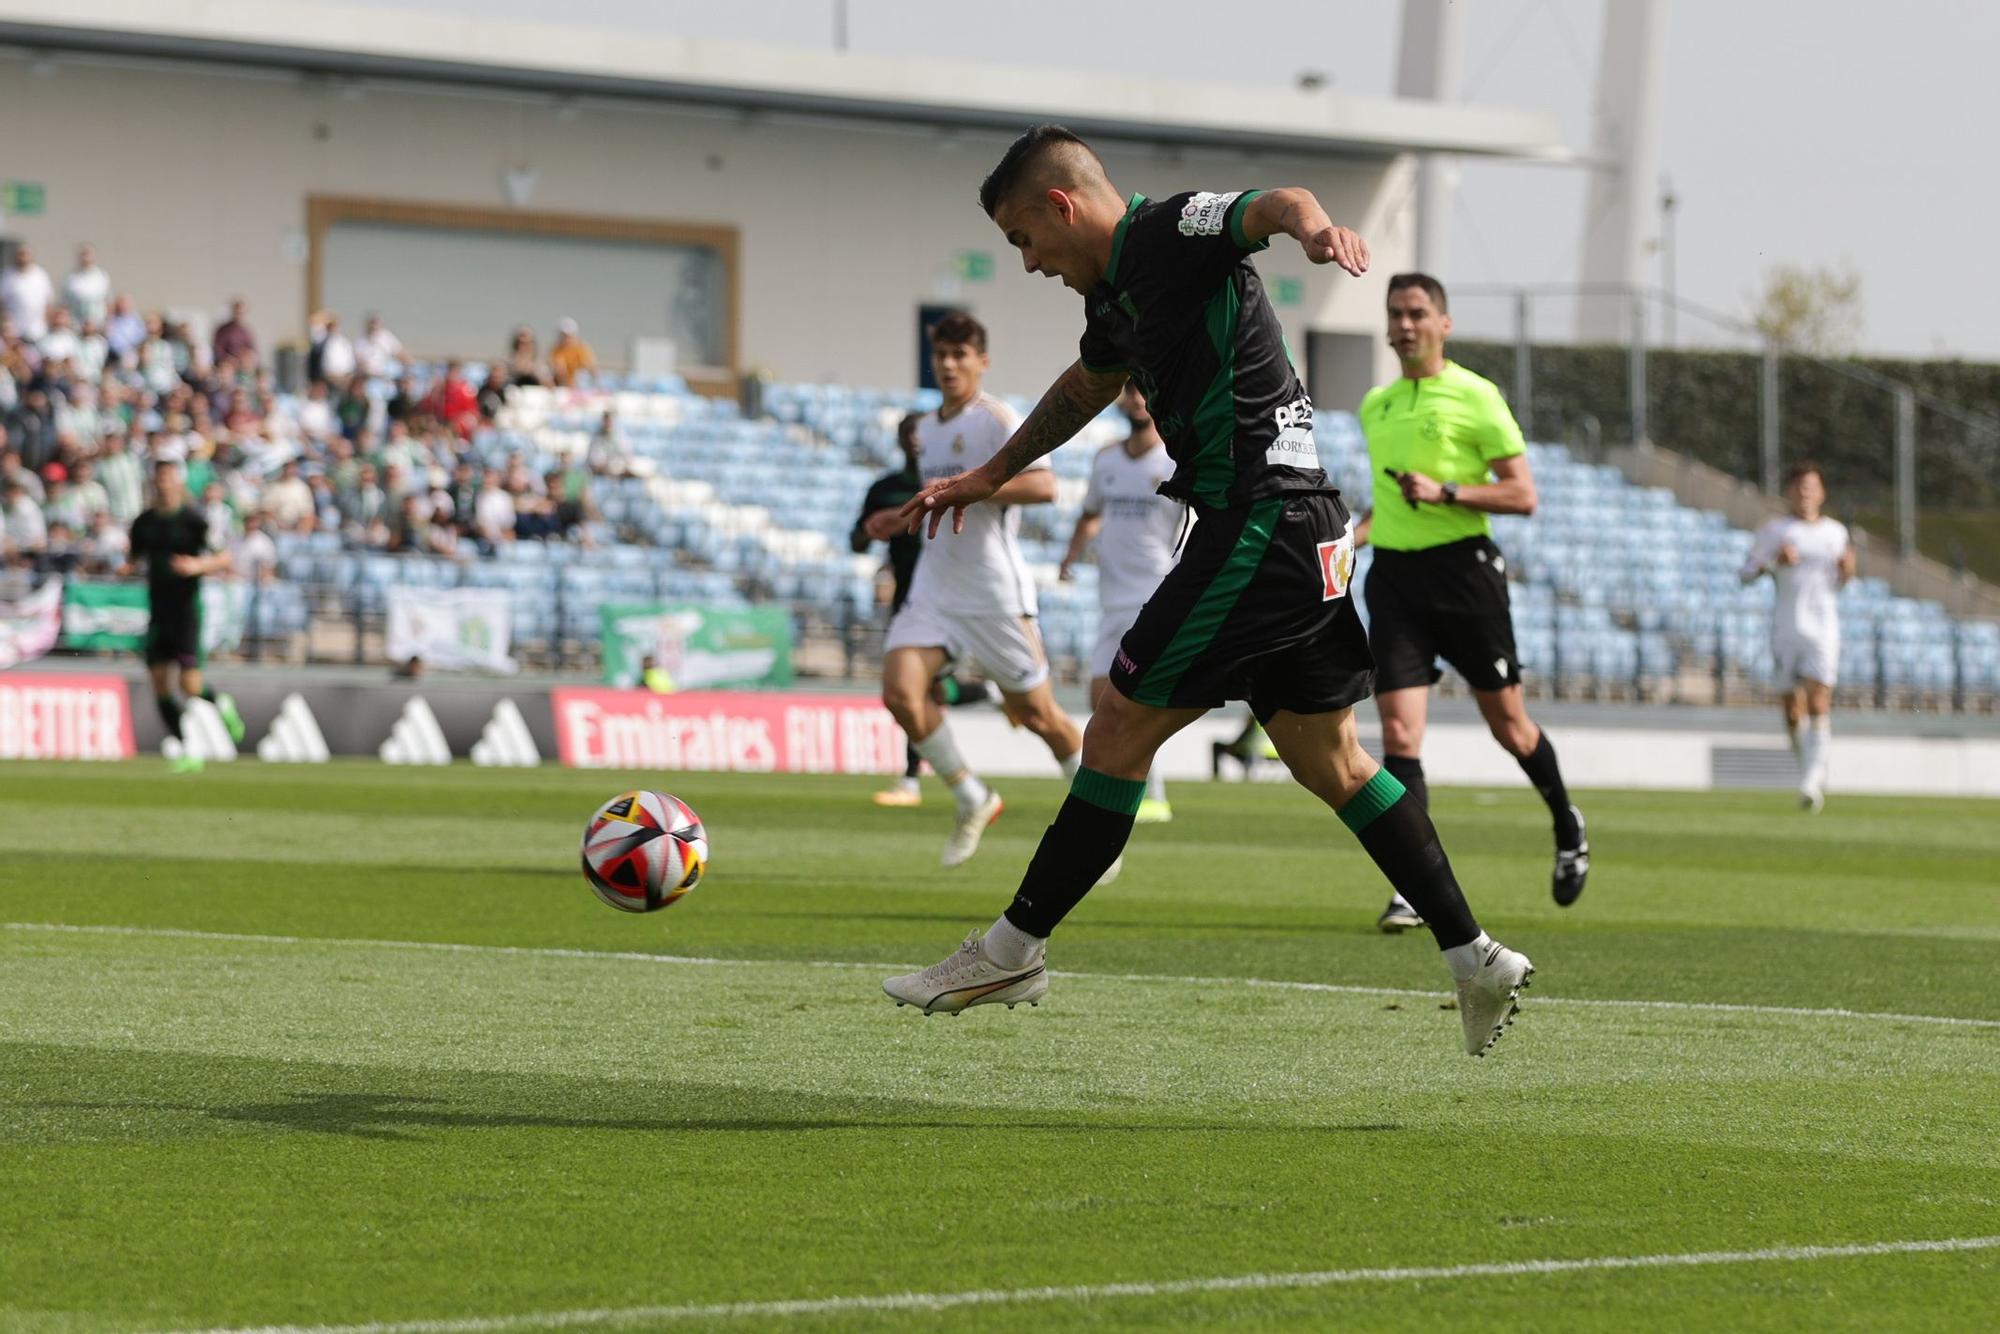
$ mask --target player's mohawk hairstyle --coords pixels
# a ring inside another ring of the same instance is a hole
[[[982,183],[979,195],[981,207],[991,218],[998,206],[1020,183],[1030,168],[1038,162],[1053,148],[1070,147],[1080,150],[1094,160],[1097,155],[1084,140],[1063,126],[1051,123],[1043,123],[1031,127],[1017,138]]]

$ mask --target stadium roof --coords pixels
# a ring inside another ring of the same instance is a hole
[[[1013,132],[1031,121],[1058,119],[1087,134],[1147,142],[1278,151],[1315,156],[1380,157],[1412,151],[1566,160],[1553,118],[1532,111],[1233,85],[701,41],[561,23],[519,22],[409,10],[366,9],[302,0],[0,0],[0,42],[58,56],[67,52],[194,60],[358,78],[413,80],[574,96],[606,96],[680,104],[797,112],[871,121]]]

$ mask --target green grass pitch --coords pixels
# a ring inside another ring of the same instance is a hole
[[[1465,1058],[1429,938],[1375,933],[1385,886],[1338,821],[1288,786],[1179,785],[1173,825],[1139,829],[1122,881],[1090,898],[1053,944],[1054,986],[1043,1006],[927,1019],[881,996],[890,965],[931,963],[1003,906],[1060,794],[1055,782],[1004,782],[1011,809],[962,873],[935,868],[948,817],[938,789],[920,811],[877,810],[862,779],[230,765],[182,779],[142,764],[0,768],[0,1330],[71,1331],[347,1326],[430,1334],[587,1327],[822,1330],[1229,1329],[1963,1329],[2000,1327],[2000,829],[1992,803],[1839,798],[1816,820],[1778,794],[1584,794],[1597,863],[1587,895],[1567,912],[1549,902],[1547,819],[1529,791],[1438,791],[1436,817],[1483,924],[1540,966],[1521,1019],[1485,1061]],[[715,850],[708,881],[667,913],[631,918],[598,905],[574,866],[580,824],[598,802],[634,782],[676,791],[706,817]]]

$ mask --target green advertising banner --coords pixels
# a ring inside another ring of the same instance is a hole
[[[89,583],[72,581],[64,588],[62,616],[62,646],[82,650],[142,652],[151,608],[147,587],[138,583]],[[201,645],[204,656],[237,647],[243,637],[248,599],[246,586],[238,581],[210,579],[202,584],[202,624]]]
[[[650,657],[652,666],[664,672],[676,690],[726,686],[789,686],[793,681],[791,616],[779,607],[717,609],[695,605],[612,603],[600,607],[605,682],[627,687],[639,684]]]

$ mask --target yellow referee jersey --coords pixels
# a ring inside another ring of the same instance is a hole
[[[1401,378],[1369,391],[1357,412],[1370,457],[1374,506],[1369,540],[1377,547],[1392,550],[1420,550],[1492,533],[1487,514],[1451,504],[1410,505],[1386,470],[1417,472],[1439,481],[1471,485],[1488,482],[1492,461],[1524,453],[1522,432],[1495,384],[1447,359],[1439,375],[1417,379]]]

